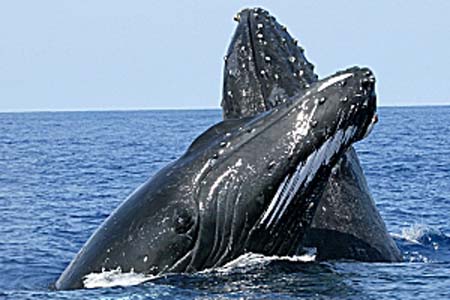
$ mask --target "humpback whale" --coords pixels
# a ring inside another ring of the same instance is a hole
[[[303,48],[299,47],[297,42],[277,20],[264,9],[257,8],[253,9],[244,9],[234,17],[238,24],[225,57],[224,78],[222,104],[224,120],[247,117],[272,109],[296,95],[303,95],[310,85],[317,81],[318,77],[314,72],[314,67],[306,58]],[[330,177],[325,179],[327,183],[311,225],[304,237],[303,246],[317,248],[317,260],[338,259],[349,259],[363,261],[374,261],[395,262],[401,260],[401,255],[395,243],[389,234],[370,193],[365,177],[355,150],[352,146],[333,169]]]
[[[56,289],[71,289],[83,287],[83,278],[90,273],[120,268],[125,272],[133,271],[148,274],[158,274],[174,272],[190,272],[221,265],[247,252],[254,252],[272,255],[287,255],[295,253],[312,220],[318,203],[332,169],[352,144],[362,139],[368,134],[376,119],[375,79],[370,69],[354,67],[313,83],[305,92],[269,110],[253,116],[227,120],[218,123],[199,136],[181,157],[165,167],[136,190],[115,210],[93,234],[55,283]]]

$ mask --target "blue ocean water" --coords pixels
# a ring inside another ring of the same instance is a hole
[[[356,146],[374,197],[388,228],[403,252],[405,262],[393,264],[346,262],[307,262],[282,259],[262,259],[247,265],[244,261],[227,270],[190,274],[171,275],[135,286],[89,289],[73,291],[53,291],[48,288],[57,278],[94,230],[126,196],[164,165],[180,156],[197,135],[221,119],[220,110],[174,111],[81,112],[35,113],[0,113],[0,299],[239,299],[266,298],[289,299],[306,298],[329,299],[334,298],[357,299],[403,299],[450,298],[450,107],[379,108],[380,121],[370,136]]]

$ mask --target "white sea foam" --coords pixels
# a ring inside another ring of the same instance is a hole
[[[116,268],[118,269],[107,271],[103,271],[100,273],[90,273],[84,277],[83,284],[85,288],[104,288],[118,286],[130,286],[137,285],[150,280],[158,277],[159,276],[140,274],[142,273],[135,273],[134,271],[128,272],[122,272],[120,268]]]
[[[294,256],[266,256],[261,254],[249,253],[244,254],[220,267],[205,270],[199,273],[207,273],[211,272],[228,273],[232,272],[238,269],[242,269],[246,270],[263,265],[266,265],[274,261],[302,262],[306,263],[315,261],[316,256],[315,249],[311,249],[307,254]],[[157,275],[148,275],[140,273],[130,272],[122,272],[120,268],[108,271],[103,271],[100,273],[91,273],[85,276],[83,282],[84,287],[89,289],[96,288],[106,288],[118,286],[133,286],[161,277]]]
[[[306,263],[315,261],[316,255],[315,250],[311,252],[303,255],[291,256],[266,256],[262,254],[250,253],[244,254],[233,260],[221,267],[216,268],[212,270],[207,270],[203,272],[207,272],[214,271],[222,273],[228,273],[232,272],[237,269],[248,269],[254,267],[258,267],[262,265],[265,265],[271,262],[276,261],[302,262]]]
[[[420,240],[426,233],[429,230],[427,226],[423,224],[414,224],[409,227],[405,228],[403,228],[400,234],[394,233],[391,234],[392,237],[405,240],[416,244],[421,244]]]

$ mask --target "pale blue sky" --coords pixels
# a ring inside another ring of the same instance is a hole
[[[307,57],[316,65],[320,78],[341,69],[353,65],[371,66],[378,78],[379,105],[450,104],[450,1],[443,0],[423,1],[229,1],[126,1],[48,0],[32,1],[13,0],[0,2],[0,111],[153,108],[187,108],[218,107],[221,96],[223,57],[236,24],[231,18],[243,7],[261,6],[269,10],[304,45]]]

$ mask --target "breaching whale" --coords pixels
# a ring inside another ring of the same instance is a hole
[[[310,85],[317,81],[318,77],[314,72],[314,66],[306,59],[304,51],[281,24],[263,8],[244,9],[234,17],[238,24],[225,57],[224,78],[222,104],[224,120],[252,116],[275,107],[295,96],[304,94]],[[365,177],[355,150],[352,146],[332,171],[320,201],[311,226],[307,231],[302,245],[317,248],[317,260],[333,259],[350,259],[362,261],[378,261],[393,262],[401,260],[401,255],[395,243],[389,234],[370,193]]]
[[[273,109],[251,117],[223,121],[212,127],[198,137],[181,157],[164,168],[135,191],[114,211],[94,233],[55,283],[57,289],[83,288],[83,278],[90,273],[121,268],[125,273],[133,270],[140,273],[153,274],[176,272],[189,272],[221,265],[247,252],[254,252],[272,255],[288,255],[296,252],[306,230],[311,222],[325,184],[332,168],[353,143],[365,137],[373,125],[376,114],[375,80],[369,69],[352,68],[338,73],[314,84],[303,94]]]

